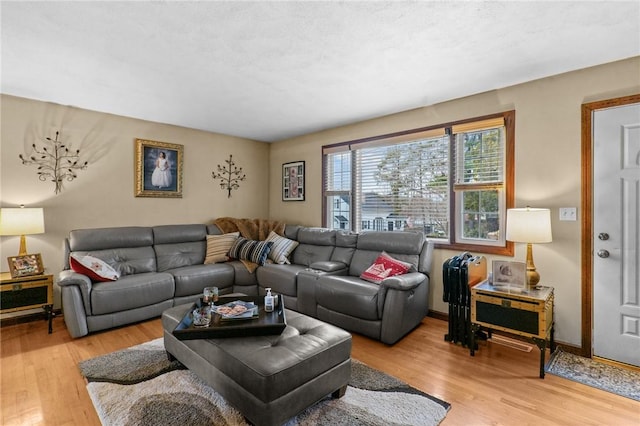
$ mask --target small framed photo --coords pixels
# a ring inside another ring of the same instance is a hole
[[[493,284],[495,286],[502,286],[514,289],[526,289],[528,284],[526,274],[526,263],[522,262],[504,261],[499,261],[495,260],[492,262]]]
[[[183,145],[146,140],[136,139],[135,146],[135,197],[182,198]]]
[[[305,176],[305,161],[297,161],[283,164],[282,195],[282,201],[305,201],[305,196],[304,180]]]
[[[16,278],[35,275],[40,275],[44,273],[44,269],[41,256],[38,252],[38,254],[32,254],[13,256],[8,257],[8,261],[11,275],[12,278]]]

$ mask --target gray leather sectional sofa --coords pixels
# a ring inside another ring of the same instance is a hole
[[[74,337],[159,316],[168,308],[197,300],[206,286],[218,286],[221,294],[242,293],[249,295],[262,295],[267,287],[284,296],[285,307],[392,345],[420,323],[428,311],[429,276],[432,260],[433,244],[420,233],[406,232],[366,232],[358,234],[342,231],[286,225],[285,236],[300,243],[289,257],[291,265],[265,264],[252,273],[239,261],[211,264],[203,264],[206,253],[206,235],[222,233],[215,225],[188,224],[147,227],[123,227],[73,230],[64,241],[65,269],[60,274],[57,284],[60,288],[65,322],[70,333]],[[70,270],[68,261],[70,253],[87,254],[101,259],[122,274],[116,282],[94,282],[88,277]],[[408,274],[387,278],[378,285],[358,278],[382,251],[413,266]]]

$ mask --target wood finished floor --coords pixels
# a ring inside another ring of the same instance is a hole
[[[482,342],[475,357],[470,357],[467,349],[444,341],[447,323],[433,318],[425,318],[420,326],[396,345],[389,346],[358,335],[353,336],[353,357],[403,380],[413,386],[450,403],[452,407],[442,425],[610,425],[615,426],[640,425],[640,403],[548,374],[544,380],[538,378],[539,351],[536,347],[529,353],[494,343]],[[0,373],[1,379],[1,425],[100,425],[77,365],[79,361],[161,337],[163,327],[158,319],[91,335],[80,339],[71,339],[60,316],[54,320],[54,333],[47,335],[47,324],[44,320],[7,326],[0,328],[1,354]]]

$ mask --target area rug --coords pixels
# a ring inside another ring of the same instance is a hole
[[[630,370],[576,355],[562,351],[558,349],[552,355],[546,367],[546,372],[590,386],[639,401],[640,401],[640,373]]]
[[[168,362],[162,338],[147,343],[81,362],[78,367],[88,382],[87,390],[103,425],[144,425],[148,424],[185,426],[190,425],[217,425],[244,426],[248,424],[241,414],[210,387],[176,361]],[[418,390],[395,378],[353,359],[351,379],[345,395],[336,400],[329,396],[287,422],[286,426],[337,425],[439,425],[450,408],[450,404]]]

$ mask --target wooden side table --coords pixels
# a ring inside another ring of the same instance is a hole
[[[499,330],[525,337],[533,341],[540,350],[540,378],[544,378],[544,369],[546,344],[549,337],[551,353],[555,350],[554,337],[554,324],[553,315],[554,293],[553,287],[538,286],[533,289],[518,291],[512,291],[504,287],[494,287],[485,281],[471,288],[471,316],[472,328],[470,353],[474,355],[476,331],[485,328],[489,330]]]
[[[48,323],[48,333],[52,334],[53,300],[53,275],[38,275],[15,278],[12,278],[10,273],[4,272],[0,274],[0,313],[6,313],[38,308],[44,309]]]

